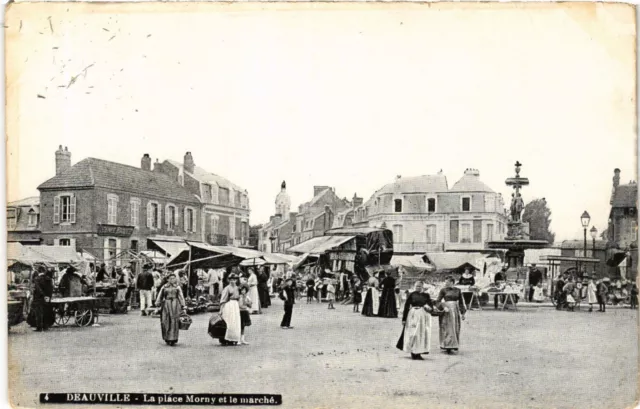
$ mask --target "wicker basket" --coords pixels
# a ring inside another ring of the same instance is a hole
[[[179,319],[179,329],[182,330],[188,330],[190,327],[192,323],[192,318],[187,315],[181,315]]]

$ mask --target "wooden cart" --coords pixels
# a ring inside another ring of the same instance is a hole
[[[98,322],[99,313],[98,309],[109,308],[111,302],[110,298],[83,297],[67,297],[65,298],[55,298],[50,301],[53,308],[55,316],[55,323],[60,326],[65,325],[73,318],[76,325],[82,327],[86,327]]]

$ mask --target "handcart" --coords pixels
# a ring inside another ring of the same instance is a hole
[[[111,299],[104,297],[100,298],[92,297],[67,297],[65,298],[55,298],[51,300],[51,305],[54,311],[55,317],[55,323],[60,326],[65,325],[73,318],[76,325],[80,327],[86,327],[98,323],[99,309],[109,308],[111,303]]]

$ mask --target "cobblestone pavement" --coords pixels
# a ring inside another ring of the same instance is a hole
[[[588,408],[628,408],[635,398],[638,371],[637,312],[627,309],[609,309],[607,313],[561,312],[545,306],[523,306],[517,311],[471,311],[463,323],[461,352],[451,356],[439,352],[437,320],[433,324],[432,352],[422,361],[415,361],[394,347],[401,330],[401,319],[367,318],[351,312],[351,306],[336,305],[336,310],[327,310],[326,304],[305,304],[303,300],[294,307],[293,330],[279,329],[283,306],[278,300],[260,316],[252,316],[253,325],[246,330],[250,346],[224,347],[207,335],[208,314],[195,315],[190,330],[181,332],[179,344],[171,349],[161,340],[158,318],[142,317],[136,312],[101,317],[101,327],[78,328],[70,326],[39,333],[32,332],[24,323],[9,330],[10,395],[14,406],[35,407],[39,392],[262,393],[283,394],[283,408],[487,407]]]

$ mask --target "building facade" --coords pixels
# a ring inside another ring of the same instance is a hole
[[[335,189],[328,186],[314,186],[314,195],[312,199],[298,207],[298,212],[290,212],[291,201],[286,189],[286,182],[282,181],[281,188],[275,200],[275,213],[268,222],[263,225],[258,234],[259,238],[258,249],[265,252],[277,252],[284,253],[288,248],[314,237],[321,236],[333,226],[335,213],[343,212],[351,207],[351,203],[346,198],[342,199],[335,194]]]
[[[187,152],[184,156],[182,163],[171,160],[166,160],[161,163],[156,163],[155,168],[167,175],[198,198],[202,204],[201,220],[202,228],[202,241],[215,245],[229,245],[243,247],[249,247],[249,229],[250,207],[248,191],[218,175],[211,173],[200,167],[196,166],[191,152]]]
[[[638,189],[637,184],[634,180],[627,184],[620,185],[620,169],[615,169],[614,172],[612,192],[610,200],[611,208],[609,216],[607,233],[609,264],[618,264],[616,256],[625,252],[626,256],[622,261],[624,265],[619,265],[612,270],[617,270],[620,266],[633,280],[637,276],[638,262],[638,224],[637,201]],[[616,273],[620,271],[611,271],[611,273]],[[611,262],[615,259],[616,263]]]
[[[36,196],[12,202],[7,204],[7,242],[18,242],[22,244],[35,245],[41,243],[42,239],[40,228],[40,198]]]
[[[147,153],[142,158],[140,168],[94,158],[86,158],[71,167],[71,153],[61,147],[56,153],[56,175],[39,186],[41,215],[40,222],[43,245],[67,245],[92,254],[100,259],[109,260],[124,250],[142,251],[146,249],[147,239],[157,236],[174,236],[201,242],[206,234],[203,213],[207,206],[194,191],[199,183],[187,173],[175,176],[158,165],[151,171],[151,159]]]
[[[398,254],[423,254],[427,252],[456,251],[481,251],[486,249],[485,242],[503,239],[506,234],[507,219],[501,194],[495,192],[482,182],[476,169],[467,169],[462,177],[449,189],[446,177],[440,172],[436,175],[429,175],[405,178],[398,176],[395,181],[382,187],[366,202],[354,209],[353,218],[353,226],[383,227],[392,230],[394,235],[394,252]]]

